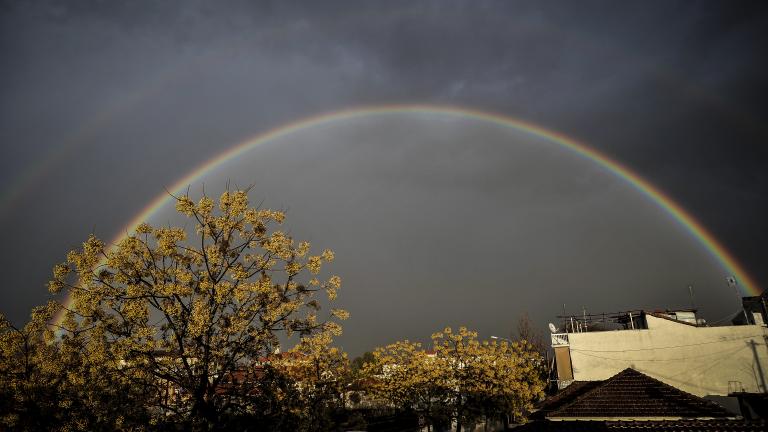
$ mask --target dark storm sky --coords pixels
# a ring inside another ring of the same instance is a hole
[[[394,103],[442,104],[487,110],[530,121],[581,140],[637,171],[697,217],[738,259],[761,285],[768,285],[768,250],[768,103],[768,10],[759,2],[677,2],[355,1],[260,2],[152,1],[5,1],[0,4],[0,143],[0,220],[4,237],[0,252],[4,270],[1,312],[20,322],[31,306],[47,299],[44,286],[52,265],[93,231],[109,239],[155,196],[198,165],[249,136],[310,115],[363,105]],[[464,180],[477,191],[517,178],[502,167],[491,179],[470,175]],[[385,157],[386,129],[381,130],[374,159],[359,160],[360,167]],[[274,201],[298,211],[302,203],[283,198]],[[537,304],[530,293],[515,298],[516,304]],[[657,293],[648,296],[647,305],[666,306]],[[439,190],[448,184],[436,178],[421,180]],[[328,246],[349,243],[342,231]],[[601,297],[599,289],[582,300],[587,303]],[[492,140],[480,132],[465,141]],[[576,204],[565,200],[557,211]],[[398,227],[408,235],[408,220]],[[550,309],[538,321],[551,320]],[[373,212],[368,223],[381,223]],[[421,137],[433,140],[434,130]],[[354,317],[356,304],[347,304]]]

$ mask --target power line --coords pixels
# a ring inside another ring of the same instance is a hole
[[[710,322],[709,324],[716,324],[729,319],[731,319],[742,309],[738,309],[738,310],[732,312],[726,316],[715,321]]]

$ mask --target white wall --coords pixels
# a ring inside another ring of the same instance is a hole
[[[729,381],[739,381],[740,384],[731,383],[731,391],[738,385],[748,392],[764,392],[768,379],[768,329],[755,325],[716,327],[695,327],[647,315],[648,329],[579,333],[569,333],[571,359],[575,380],[604,380],[629,367],[685,391],[699,396],[714,395],[727,395],[729,391]]]

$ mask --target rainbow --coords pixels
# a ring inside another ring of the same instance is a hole
[[[731,274],[737,278],[743,291],[751,295],[759,295],[762,291],[754,280],[729,252],[691,215],[660,190],[625,166],[592,148],[574,139],[559,133],[525,121],[488,112],[472,109],[435,105],[385,105],[383,106],[369,106],[343,110],[317,115],[278,127],[248,139],[238,144],[200,165],[166,190],[173,194],[181,194],[198,179],[210,173],[221,166],[256,147],[277,138],[302,130],[320,126],[335,122],[383,114],[423,113],[473,119],[522,131],[555,143],[600,166],[625,181],[655,203],[681,225],[688,232]],[[137,225],[147,220],[173,199],[167,192],[162,192],[126,225],[112,243],[116,243],[128,233],[134,231]]]
[[[157,74],[142,84],[142,88],[129,92],[125,96],[111,99],[111,102],[100,108],[97,113],[76,129],[68,136],[64,136],[53,150],[47,153],[32,166],[26,170],[0,193],[0,221],[7,216],[16,201],[25,196],[28,192],[44,180],[51,167],[61,162],[66,157],[77,152],[76,149],[84,145],[90,140],[96,137],[117,118],[129,112],[139,104],[153,95],[173,78],[179,66],[168,65],[160,68]]]

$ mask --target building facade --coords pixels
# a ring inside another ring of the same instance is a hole
[[[565,332],[559,331],[552,334],[552,345],[555,355],[558,386],[563,388],[573,381],[595,381],[604,380],[627,368],[636,370],[686,392],[699,396],[727,396],[737,394],[768,393],[768,329],[765,324],[765,310],[759,311],[750,318],[745,311],[742,325],[708,326],[695,316],[695,311],[687,311],[660,312],[636,311],[605,315],[585,315],[581,317],[563,317]]]

